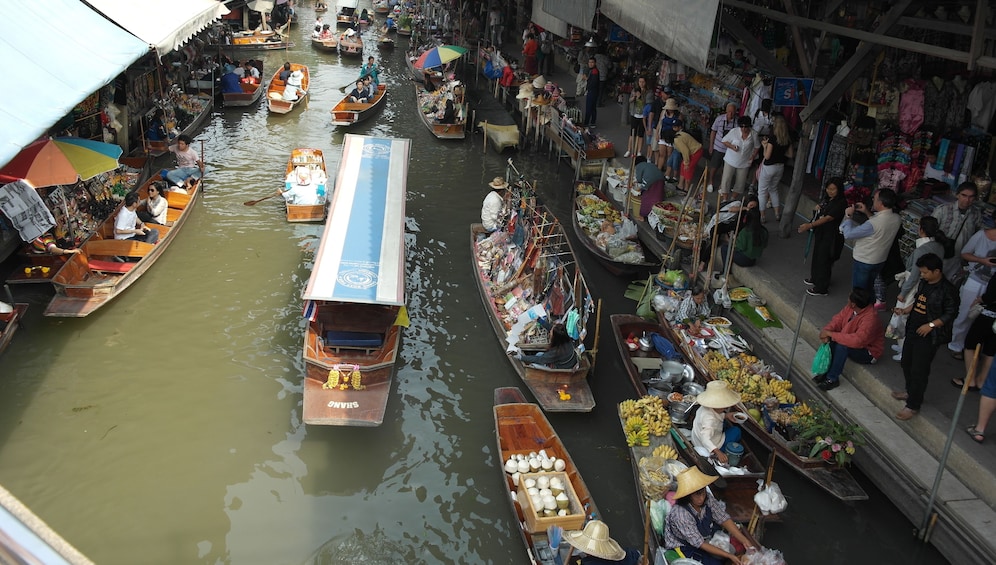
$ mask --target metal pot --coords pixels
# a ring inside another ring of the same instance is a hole
[[[685,368],[684,364],[674,361],[663,361],[659,373],[659,378],[663,381],[667,382],[673,385],[681,382],[684,378],[685,372]]]
[[[668,410],[672,423],[679,424],[685,424],[687,420],[687,415],[692,406],[692,403],[685,401],[680,401],[676,402],[673,402],[669,405]]]
[[[639,339],[639,350],[646,352],[651,351],[652,345],[650,338],[645,336]]]
[[[686,395],[690,395],[697,396],[704,392],[705,388],[700,384],[693,382],[687,382],[682,387],[682,392]]]

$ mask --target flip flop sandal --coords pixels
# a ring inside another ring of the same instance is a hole
[[[976,443],[984,443],[985,437],[983,433],[977,430],[974,425],[966,428],[965,430],[972,438]]]

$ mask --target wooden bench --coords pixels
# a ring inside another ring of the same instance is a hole
[[[188,205],[193,196],[190,193],[186,194],[171,191],[167,194],[168,208],[173,209],[182,210]]]
[[[333,331],[326,331],[323,337],[325,347],[329,348],[337,352],[341,349],[351,349],[362,350],[370,352],[380,348],[383,344],[383,335],[378,333],[366,332],[344,331]]]
[[[99,259],[95,257],[143,257],[156,248],[154,244],[133,240],[100,239],[102,240],[91,240],[84,244],[83,250],[86,255],[88,268],[93,271],[122,274],[131,270],[138,263]]]

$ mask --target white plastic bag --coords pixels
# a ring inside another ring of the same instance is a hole
[[[713,534],[713,536],[707,541],[712,545],[728,553],[732,554],[734,553],[734,549],[731,543],[729,534],[724,531],[718,531]]]
[[[774,482],[769,483],[766,488],[763,479],[758,479],[758,493],[754,496],[754,500],[764,515],[780,513],[787,508],[787,501],[782,494],[778,485]]]
[[[616,232],[626,239],[635,239],[638,234],[638,229],[635,223],[630,218],[622,218],[622,224]]]
[[[781,553],[777,550],[761,547],[759,549],[749,548],[745,554],[740,559],[741,565],[785,565],[785,560]]]

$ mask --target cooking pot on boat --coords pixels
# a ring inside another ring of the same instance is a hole
[[[658,378],[663,381],[673,384],[681,382],[684,378],[685,366],[681,363],[674,361],[663,361],[659,371]]]
[[[645,336],[640,338],[638,342],[640,350],[646,352],[650,351],[652,347],[651,339]]]
[[[672,423],[677,424],[685,424],[687,421],[687,417],[693,405],[691,402],[683,401],[676,401],[678,402],[673,402],[669,405],[668,410]]]
[[[687,395],[697,396],[702,393],[706,389],[702,385],[694,382],[686,382],[682,387],[682,392]]]

